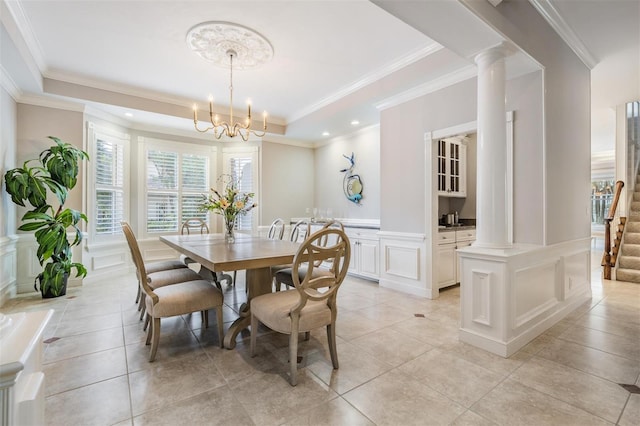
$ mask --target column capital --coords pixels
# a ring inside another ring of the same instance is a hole
[[[508,56],[512,53],[512,49],[507,42],[502,42],[499,44],[484,50],[475,55],[474,62],[479,65],[488,64],[492,63],[498,60],[503,59]]]

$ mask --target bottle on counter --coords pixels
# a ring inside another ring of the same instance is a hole
[[[454,224],[457,225],[459,224],[459,216],[457,211],[455,211],[454,214]]]

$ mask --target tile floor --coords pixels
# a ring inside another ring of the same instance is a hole
[[[640,395],[625,390],[619,383],[640,385],[640,285],[600,280],[600,268],[593,267],[592,299],[507,360],[457,341],[459,287],[443,291],[439,300],[426,300],[381,288],[375,283],[348,277],[339,293],[338,351],[341,369],[333,371],[323,329],[313,333],[309,341],[301,343],[298,387],[290,387],[287,380],[287,337],[260,329],[257,358],[248,355],[248,333],[239,336],[236,350],[219,349],[216,328],[202,329],[199,314],[163,320],[161,343],[155,363],[148,363],[143,330],[134,303],[136,281],[132,273],[67,291],[67,297],[46,301],[34,296],[14,299],[2,308],[3,313],[50,308],[56,311],[46,331],[44,359],[46,378],[46,420],[51,425],[187,425],[208,424],[241,425],[412,425],[448,424],[453,425],[559,425],[640,424]],[[225,331],[245,297],[241,274],[237,287],[225,287]]]

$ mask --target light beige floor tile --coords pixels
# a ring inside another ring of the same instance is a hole
[[[170,363],[184,358],[188,358],[196,354],[204,354],[202,347],[191,331],[186,331],[182,332],[161,334],[156,356],[154,362],[149,362],[150,345],[145,345],[144,341],[126,346],[127,363],[129,373],[154,367],[161,364]]]
[[[45,364],[69,358],[123,346],[123,332],[121,328],[114,328],[105,330],[61,338],[51,343],[46,343],[44,346],[45,350],[43,360]]]
[[[228,387],[222,386],[213,390],[201,393],[192,397],[180,400],[174,403],[169,403],[158,410],[150,411],[133,419],[135,426],[152,425],[165,426],[184,425],[220,425],[249,426],[254,424],[239,402]]]
[[[43,370],[45,374],[46,380],[45,392],[47,396],[127,374],[125,352],[123,347],[111,349],[71,358],[45,365]]]
[[[407,309],[400,309],[395,306],[384,304],[375,305],[360,309],[355,312],[377,324],[382,324],[389,326],[395,323],[414,317],[414,313]]]
[[[47,397],[45,401],[45,420],[47,425],[110,425],[132,418],[129,397],[129,388],[126,375],[116,378],[104,381]]]
[[[453,354],[458,357],[480,366],[488,370],[505,376],[509,374],[533,356],[532,355],[521,351],[508,358],[504,358],[484,350],[462,342],[447,344],[440,346],[442,350]]]
[[[536,357],[526,363],[512,374],[510,378],[537,390],[611,422],[616,422],[627,400],[628,392],[616,384],[559,364]]]
[[[507,379],[495,388],[472,407],[473,411],[485,418],[499,425],[510,426],[558,426],[611,425],[608,422],[587,412],[517,382]]]
[[[423,380],[414,380],[392,370],[343,395],[344,399],[356,408],[377,425],[445,425],[450,423],[463,413],[465,409],[431,388]]]
[[[593,308],[590,312],[590,314],[600,316],[620,322],[633,324],[640,327],[640,312],[637,308],[637,304],[635,307],[629,306],[625,304],[612,302],[613,303],[606,303],[608,299]]]
[[[612,334],[629,339],[640,340],[640,326],[629,323],[622,322],[598,315],[585,315],[575,324],[578,325]],[[640,307],[640,303],[636,306]]]
[[[495,423],[477,414],[470,410],[467,410],[454,421],[450,426],[490,426],[495,425]]]
[[[119,327],[121,332],[122,322],[122,317],[120,312],[115,313],[85,317],[80,319],[68,318],[67,320],[66,313],[56,329],[56,335],[61,337],[74,335]]]
[[[542,334],[537,337],[521,348],[519,352],[523,352],[528,353],[533,355],[537,353],[545,347],[557,339],[550,335]]]
[[[390,328],[408,336],[416,339],[433,346],[456,343],[458,342],[458,327],[453,324],[447,324],[425,318],[414,317],[410,319],[395,324]]]
[[[640,394],[631,394],[621,417],[618,424],[621,426],[636,426],[639,424],[640,416]]]
[[[288,368],[283,367],[270,371],[257,373],[243,379],[233,385],[234,393],[256,425],[262,425],[281,424],[292,420],[304,411],[311,410],[337,397],[336,393],[305,369],[299,369],[297,375],[298,381],[295,387],[289,385]]]
[[[361,426],[373,426],[374,424],[361,413],[342,398],[340,397],[327,402],[296,417],[282,426],[323,426],[338,425]]]
[[[262,340],[258,339],[257,343],[256,356],[251,358],[249,347],[249,342],[239,342],[235,349],[231,350],[212,347],[206,347],[205,351],[212,360],[225,379],[233,389],[239,382],[254,374],[258,374],[272,371],[275,369],[283,369],[282,363],[274,357],[271,351],[265,347]]]
[[[631,341],[623,337],[580,326],[576,326],[569,329],[560,336],[561,339],[567,340],[613,354],[625,357],[635,361],[640,361],[640,345],[635,341]]]
[[[553,337],[557,337],[559,336],[575,324],[572,322],[567,320],[563,320],[546,330],[543,334]]]
[[[64,317],[65,321],[72,320],[82,320],[87,317],[112,314],[121,312],[122,308],[119,302],[112,302],[108,303],[99,303],[87,306],[85,305],[75,306],[70,303],[64,313]]]
[[[134,416],[153,410],[158,409],[168,404],[197,395],[203,392],[213,390],[226,384],[225,380],[215,366],[212,360],[205,354],[200,351],[195,354],[172,362],[161,363],[151,368],[142,370],[129,374],[129,379],[131,390],[131,400]]]
[[[392,369],[393,367],[369,354],[348,342],[337,342],[337,350],[339,365],[339,369],[334,369],[329,354],[324,352],[316,352],[309,355],[306,361],[306,368],[321,379],[325,383],[335,390],[338,394],[342,394]]]
[[[611,381],[615,383],[633,383],[640,373],[640,363],[615,355],[567,341],[561,339],[557,339],[535,354],[540,357]]]
[[[503,380],[504,376],[490,371],[480,366],[437,348],[401,366],[396,370],[410,377],[422,381],[429,386],[453,400],[468,408]]]
[[[398,366],[434,348],[434,347],[406,335],[393,330],[389,328],[385,328],[360,337],[351,341],[353,345],[367,352],[371,355],[387,364],[394,366]]]
[[[351,340],[369,333],[384,327],[384,326],[371,320],[357,311],[339,311],[337,316],[336,329],[336,335],[346,340]]]

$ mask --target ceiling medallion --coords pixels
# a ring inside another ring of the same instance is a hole
[[[211,21],[199,24],[190,29],[187,34],[186,41],[190,49],[204,59],[224,68],[229,68],[229,51],[235,51],[233,66],[238,70],[243,70],[256,68],[272,60],[274,53],[272,45],[265,37],[251,29],[234,23],[219,21]]]

